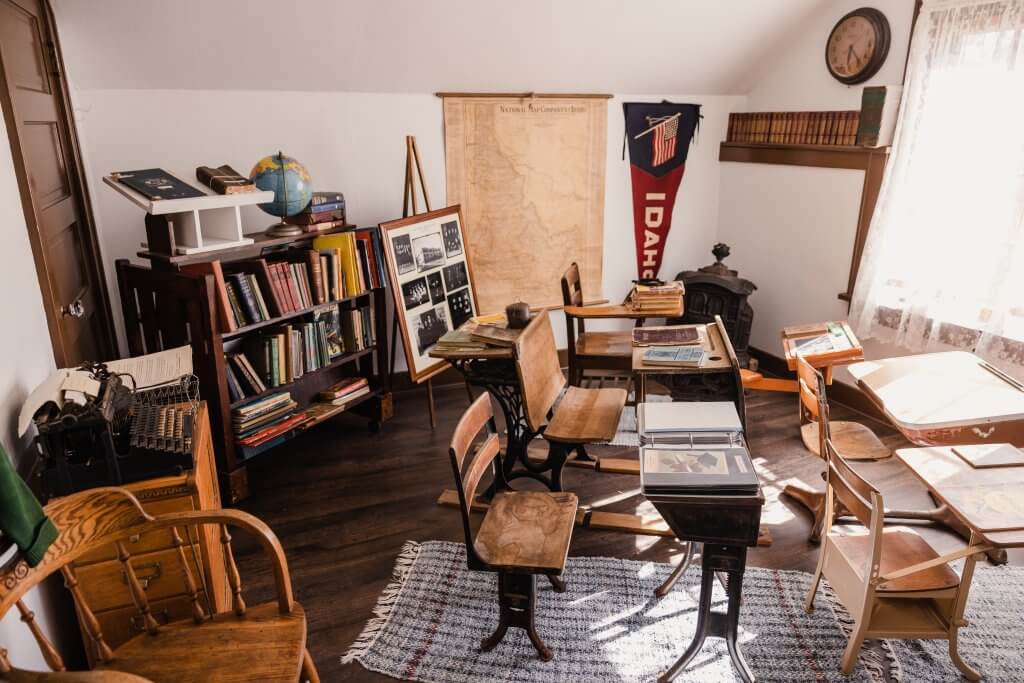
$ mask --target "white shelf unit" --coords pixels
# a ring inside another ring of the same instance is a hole
[[[252,244],[254,239],[244,236],[241,219],[241,207],[271,202],[274,198],[274,191],[264,191],[223,195],[208,193],[201,197],[159,200],[151,200],[120,182],[112,175],[102,177],[104,182],[134,204],[150,214],[166,216],[174,231],[175,245],[178,254],[187,255]],[[205,193],[207,188],[196,188]],[[181,175],[173,174],[180,179]]]

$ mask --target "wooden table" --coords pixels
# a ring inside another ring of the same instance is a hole
[[[704,365],[698,368],[644,364],[643,355],[649,347],[634,347],[633,352],[632,367],[637,383],[637,404],[646,400],[648,378],[652,376],[667,378],[666,384],[674,400],[730,400],[736,403],[741,422],[745,426],[745,413],[743,389],[738,361],[720,317],[716,316],[715,322],[707,324],[685,325],[679,327],[696,328],[701,344],[707,356]]]
[[[648,318],[679,317],[683,314],[684,308],[681,296],[679,306],[656,310],[638,310],[627,304],[596,306],[576,306],[568,305],[563,308],[566,315],[585,319],[623,319],[644,320]]]
[[[937,501],[963,524],[969,531],[969,541],[972,545],[981,544],[1001,549],[1024,547],[1024,466],[999,467],[975,469],[956,455],[951,447],[935,446],[897,450],[896,455],[927,488]]]
[[[917,445],[947,445],[990,442],[995,443],[1005,442],[1020,447],[1024,446],[1024,393],[982,367],[980,358],[968,352],[957,351],[923,354],[857,363],[848,368],[860,387],[906,438]]]

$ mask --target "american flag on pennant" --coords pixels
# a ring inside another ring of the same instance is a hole
[[[675,156],[677,136],[680,116],[675,115],[670,117],[662,117],[660,124],[657,118],[648,118],[649,125],[657,126],[652,130],[651,136],[653,148],[652,153],[652,166],[658,166],[667,162]]]

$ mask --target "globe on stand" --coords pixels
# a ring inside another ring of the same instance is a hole
[[[309,173],[301,163],[279,151],[277,154],[264,157],[255,164],[250,173],[250,178],[259,190],[274,191],[274,201],[257,205],[266,213],[281,218],[281,221],[269,227],[266,234],[279,237],[294,236],[303,233],[302,227],[284,222],[286,217],[300,213],[309,203],[312,197],[312,182]]]

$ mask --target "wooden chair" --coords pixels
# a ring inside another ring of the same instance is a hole
[[[620,331],[585,331],[585,319],[565,313],[567,338],[569,385],[578,386],[582,383],[584,370],[603,370],[628,376],[632,368],[632,334],[630,330]],[[574,261],[563,275],[561,281],[563,304],[567,306],[583,306],[583,295],[578,266]]]
[[[304,681],[319,682],[318,674],[306,646],[306,618],[302,606],[294,601],[286,560],[278,539],[262,521],[239,510],[189,511],[150,517],[127,490],[120,488],[98,488],[59,498],[44,508],[60,533],[36,568],[19,559],[0,569],[0,619],[16,605],[53,673],[44,674],[13,670],[4,650],[0,648],[0,679],[51,681],[138,681],[168,682],[250,680],[287,682]],[[88,636],[86,646],[96,650],[99,672],[66,674],[63,659],[39,627],[21,599],[29,590],[59,571],[75,602],[76,610]],[[149,533],[170,534],[183,568],[183,589],[192,599],[192,618],[159,625],[150,607],[145,588],[127,548],[129,539]],[[185,557],[193,551],[188,541],[195,526],[215,525],[219,530],[232,597],[232,611],[210,615],[203,605],[203,591]],[[276,585],[277,601],[248,606],[243,599],[240,577],[232,555],[229,527],[242,529],[256,536],[271,564]],[[98,590],[128,590],[138,611],[138,621],[146,631],[113,649],[108,645],[86,598]],[[98,586],[78,577],[72,563],[79,557],[113,545],[123,569],[124,586]]]
[[[530,428],[550,443],[547,461],[539,464],[528,463],[532,476],[556,491],[562,491],[561,472],[571,450],[579,460],[591,460],[585,451],[586,444],[610,442],[614,437],[627,396],[625,389],[615,387],[591,388],[568,386],[561,369],[552,329],[547,311],[543,311],[533,318],[517,339],[515,351],[517,373],[520,383],[525,416]],[[551,470],[550,480],[540,473]]]
[[[884,527],[884,503],[880,492],[854,471],[840,454],[829,437],[823,443],[828,466],[825,528],[826,533],[805,605],[807,612],[812,611],[814,596],[822,577],[826,578],[855,623],[840,665],[844,674],[851,673],[864,640],[870,638],[947,639],[952,662],[970,681],[980,680],[980,675],[962,660],[957,650],[958,629],[967,624],[963,617],[976,561],[982,557],[986,546],[975,544],[975,537],[967,548],[941,556],[921,537],[910,531]],[[833,509],[840,504],[867,529],[867,533],[845,535],[832,532]],[[963,573],[959,577],[948,563],[966,557]]]
[[[557,592],[565,592],[565,586],[559,577],[564,569],[578,505],[577,496],[567,493],[498,491],[491,501],[483,521],[474,539],[470,523],[470,512],[479,482],[489,468],[500,478],[492,464],[499,452],[498,436],[492,431],[493,415],[489,394],[483,394],[475,400],[459,421],[452,438],[449,453],[457,488],[466,542],[467,564],[470,570],[497,572],[500,614],[498,626],[492,635],[482,640],[481,650],[492,650],[504,637],[509,627],[523,628],[542,659],[549,662],[554,654],[542,641],[535,628],[536,574],[546,575]],[[472,450],[473,441],[486,426],[486,438],[476,451]]]
[[[848,422],[839,423],[843,428],[834,432],[829,417],[829,406],[826,394],[826,382],[822,373],[813,367],[801,356],[797,356],[797,379],[802,438],[806,447],[813,453],[823,458],[825,440],[831,440],[837,451],[847,460],[877,459],[888,456],[891,452],[870,429],[858,423]],[[782,492],[798,501],[810,510],[814,518],[809,540],[816,543],[821,539],[825,521],[825,494],[793,485],[787,485]]]

